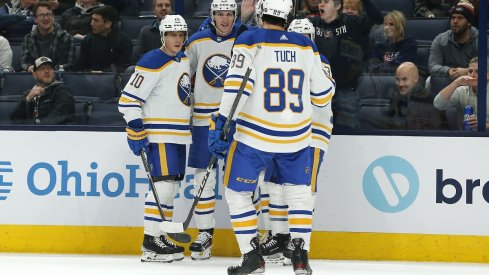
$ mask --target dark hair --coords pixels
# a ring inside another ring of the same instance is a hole
[[[40,1],[34,5],[32,10],[34,13],[35,14],[37,13],[37,9],[40,7],[45,7],[49,10],[52,11],[53,9],[52,5],[50,3],[42,1]]]
[[[119,14],[115,8],[109,5],[104,5],[106,6],[99,7],[95,9],[94,9],[92,14],[95,14],[100,15],[105,22],[109,21],[112,22],[112,26],[115,26],[118,21],[120,21],[120,19]]]
[[[287,22],[286,20],[278,17],[272,16],[267,14],[263,14],[262,19],[263,22],[266,22],[270,24],[280,26],[284,28]]]

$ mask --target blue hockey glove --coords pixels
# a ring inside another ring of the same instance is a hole
[[[219,159],[224,159],[226,152],[229,147],[230,143],[225,136],[221,137],[224,124],[225,124],[226,118],[220,114],[217,118],[213,113],[211,117],[208,138],[208,143],[209,151]]]
[[[136,156],[140,156],[141,150],[145,150],[147,154],[149,150],[149,142],[141,119],[137,119],[129,122],[126,128],[127,136],[127,140],[130,148]]]

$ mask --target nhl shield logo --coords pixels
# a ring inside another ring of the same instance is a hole
[[[189,75],[185,72],[180,78],[178,84],[177,90],[178,92],[178,96],[182,103],[187,106],[190,106],[191,102],[190,96],[191,88],[191,83]]]
[[[224,55],[220,54],[216,54],[209,57],[205,62],[203,69],[203,74],[204,78],[209,85],[213,87],[218,88],[224,87],[224,82],[229,68],[230,58]]]

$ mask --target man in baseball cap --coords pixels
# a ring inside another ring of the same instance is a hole
[[[54,70],[54,65],[53,61],[50,58],[43,56],[35,60],[33,69],[34,71],[38,70],[41,66],[46,65],[50,65]]]

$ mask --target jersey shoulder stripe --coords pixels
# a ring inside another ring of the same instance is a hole
[[[317,49],[312,41],[303,35],[293,32],[282,31],[276,30],[258,29],[242,33],[236,40],[235,47],[247,47],[245,48],[253,47],[258,44],[281,47],[286,46],[292,47],[290,46],[305,48],[312,48],[317,53]]]
[[[154,49],[147,53],[140,59],[136,65],[136,69],[144,70],[145,71],[156,72],[161,71],[170,64],[175,61],[175,58],[166,54],[160,49]],[[183,52],[179,52],[176,57],[176,59],[179,59],[180,61],[188,59]]]

